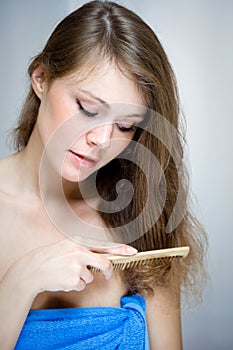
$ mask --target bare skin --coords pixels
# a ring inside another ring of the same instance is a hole
[[[1,270],[0,295],[0,304],[2,321],[0,343],[3,349],[13,349],[28,312],[31,309],[57,308],[64,307],[109,306],[119,306],[121,296],[127,291],[119,276],[112,272],[112,266],[104,256],[104,253],[127,253],[124,247],[113,250],[109,249],[92,252],[88,249],[79,245],[64,237],[54,226],[50,221],[39,199],[34,196],[27,195],[18,197],[16,193],[7,193],[1,186],[0,203],[2,209],[0,215],[1,227],[0,244],[1,248],[0,261]],[[12,173],[11,166],[14,162],[14,158],[0,161],[0,171],[10,178]],[[94,275],[87,269],[86,265],[92,265],[100,268],[102,272]],[[86,214],[90,221],[96,222],[92,212]],[[105,297],[103,302],[103,293]]]
[[[18,198],[12,194],[7,193],[1,187],[0,200],[2,210],[0,214],[1,228],[1,232],[8,232],[4,235],[0,235],[1,245],[1,250],[3,253],[0,258],[0,278],[2,278],[7,269],[16,261],[27,255],[29,259],[30,252],[34,251],[40,247],[47,247],[48,253],[53,248],[71,251],[77,246],[79,252],[89,253],[88,249],[77,244],[66,238],[58,230],[49,219],[39,198],[26,196]],[[92,282],[91,289],[89,285],[84,285],[85,289],[85,293],[73,293],[70,302],[69,297],[69,293],[60,293],[55,297],[61,299],[61,306],[64,297],[64,304],[72,304],[72,307],[83,307],[89,303],[91,305],[99,305],[103,303],[102,294],[96,292],[96,288],[100,291],[100,289],[108,291],[109,295],[105,298],[106,306],[114,304],[119,306],[119,294],[116,298],[116,284],[119,285],[120,279],[114,272],[112,276],[112,267],[104,258],[98,263],[104,265],[105,278],[100,272],[93,275],[87,270],[86,275],[87,283]],[[49,308],[49,300],[53,298],[53,293],[44,292],[38,295],[32,305],[31,309],[45,308]],[[86,206],[85,219],[92,225],[100,224],[100,220],[92,209]],[[0,162],[0,169],[7,174],[10,179],[10,164],[14,162],[14,158]],[[111,277],[111,284],[113,284],[114,294],[109,288],[110,282],[107,280]],[[103,250],[99,249],[100,254],[108,252]],[[95,295],[95,299],[91,299],[91,292]],[[120,291],[125,291],[125,287],[121,286]],[[121,247],[122,251],[123,253],[125,248]],[[112,251],[117,253],[116,249]],[[79,288],[82,289],[82,283]],[[97,248],[93,249],[97,252]],[[92,257],[95,257],[95,252]],[[77,233],[79,228],[77,226]]]
[[[42,78],[41,70],[37,70],[32,78],[32,84],[37,95],[41,100],[41,106],[38,117],[38,123],[34,129],[28,145],[23,151],[0,161],[0,221],[1,225],[0,236],[0,321],[1,325],[0,336],[0,348],[7,350],[13,350],[28,313],[30,309],[70,307],[105,306],[120,306],[120,299],[127,291],[120,274],[114,272],[111,264],[104,255],[105,253],[120,254],[132,254],[136,252],[126,245],[121,245],[117,247],[107,244],[105,249],[89,248],[76,243],[64,236],[53,224],[47,214],[41,200],[38,178],[39,168],[42,152],[51,131],[60,123],[74,113],[74,108],[77,108],[73,85],[68,82],[59,81],[49,90],[47,84]],[[155,297],[147,298],[147,316],[151,350],[181,350],[180,314],[178,310],[179,299],[172,304],[170,296],[160,290],[155,290]],[[119,125],[128,126],[129,118],[125,121],[114,115],[113,124],[96,128],[89,132],[77,142],[76,148],[87,151],[98,148],[98,154],[105,163],[109,161],[125,148],[132,138],[132,134],[123,134],[119,129]],[[132,82],[120,73],[114,70],[99,81],[99,77],[90,86],[95,86],[95,91],[99,92],[101,99],[116,103],[120,101],[143,105]],[[104,226],[97,213],[83,202],[82,197],[76,198],[75,210],[91,225]],[[73,198],[68,196],[72,191],[72,182],[77,171],[69,152],[64,168],[65,188],[68,201],[72,202]],[[120,136],[119,149],[109,147],[109,141]],[[97,267],[102,271],[97,274],[91,274],[87,267],[89,265]],[[50,196],[54,195],[51,190],[52,179],[46,185]],[[81,177],[89,176],[88,169],[87,173],[81,173]],[[84,101],[89,106],[91,102],[85,97]],[[46,119],[50,129],[44,127]],[[100,144],[107,146],[99,149]],[[80,229],[77,225],[77,234]],[[115,86],[114,92],[111,86]],[[138,114],[138,109],[134,114]]]
[[[0,245],[1,249],[0,260],[0,302],[2,322],[0,342],[1,348],[8,350],[13,350],[15,344],[28,312],[31,309],[41,309],[67,307],[120,306],[120,299],[127,291],[119,273],[114,272],[105,259],[99,260],[100,253],[96,264],[102,269],[102,273],[86,276],[86,284],[79,283],[79,271],[78,267],[67,276],[67,266],[61,266],[61,270],[58,270],[58,259],[55,260],[55,266],[49,266],[59,273],[58,279],[54,285],[46,288],[50,290],[40,291],[39,287],[34,284],[34,274],[38,277],[38,271],[28,269],[30,258],[36,251],[46,249],[50,256],[54,248],[54,256],[59,257],[62,265],[62,255],[67,258],[67,248],[69,258],[80,257],[82,253],[76,244],[68,241],[51,223],[44,210],[43,206],[35,196],[31,198],[27,193],[23,198],[6,192],[1,185],[0,203],[2,209],[0,213],[1,231],[7,234],[0,234]],[[182,349],[181,340],[181,325],[178,300],[171,304],[171,296],[160,289],[155,290],[155,297],[147,298],[147,319],[151,350],[178,350]],[[10,178],[10,164],[14,162],[12,158],[0,161],[0,170]],[[93,212],[85,213],[93,223],[99,222],[98,218],[94,218]],[[46,264],[40,274],[51,276]],[[88,260],[85,264],[90,264],[90,253],[84,250]],[[110,249],[105,252],[124,253],[124,248],[119,252]],[[70,278],[74,285],[70,285],[70,280],[65,286],[64,281]],[[66,293],[63,289],[72,290]]]

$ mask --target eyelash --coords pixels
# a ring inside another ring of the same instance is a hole
[[[123,132],[135,132],[135,127],[136,129],[135,125],[130,126],[129,128],[123,127],[121,127],[118,123],[117,125],[118,129]]]
[[[99,113],[93,113],[88,111],[82,106],[81,102],[77,99],[76,101],[82,114],[88,117],[93,117],[97,115]]]
[[[94,113],[90,112],[83,107],[80,101],[80,100],[77,99],[76,101],[81,112],[84,116],[89,117],[93,117],[97,115],[99,113]],[[132,133],[130,132],[135,132],[136,127],[137,126],[133,125],[128,128],[122,126],[122,128],[117,122],[116,124],[118,128],[121,132],[127,132]]]

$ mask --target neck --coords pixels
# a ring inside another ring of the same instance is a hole
[[[59,230],[65,234],[65,236],[72,238],[81,244],[88,246],[95,246],[98,242],[98,246],[104,242],[112,240],[107,229],[102,226],[102,222],[95,225],[89,225],[89,222],[93,222],[93,217],[96,212],[94,209],[98,207],[98,198],[95,197],[95,193],[88,192],[84,202],[80,184],[66,181],[52,168],[51,164],[47,162],[44,167],[45,172],[41,171],[41,163],[43,159],[43,148],[37,130],[34,129],[28,144],[24,150],[14,155],[14,159],[12,171],[14,178],[14,183],[17,183],[13,190],[20,198],[24,197],[30,204],[42,204],[51,220]],[[88,190],[92,187],[86,182],[82,183]],[[88,217],[87,221],[83,221],[83,217]],[[88,198],[88,203],[85,202]]]
[[[16,163],[15,175],[17,178],[17,186],[21,194],[36,196],[40,199],[43,194],[47,197],[55,198],[61,195],[66,197],[67,200],[75,198],[76,199],[82,199],[82,196],[80,192],[78,183],[73,183],[61,178],[61,176],[57,173],[46,159],[43,153],[44,150],[36,127],[35,127],[27,145],[25,149],[15,155]]]

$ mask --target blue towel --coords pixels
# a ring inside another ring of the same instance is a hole
[[[101,307],[79,308],[50,309],[40,310],[31,310],[28,315],[15,348],[15,350],[93,350],[102,349],[113,350],[149,350],[149,345],[145,315],[145,301],[143,297],[139,295],[127,296],[121,298],[121,307]]]

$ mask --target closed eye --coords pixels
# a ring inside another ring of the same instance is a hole
[[[130,125],[132,124],[124,124],[116,123],[117,126],[120,131],[125,132],[135,132],[136,130],[136,125],[134,124]]]
[[[77,99],[76,101],[82,114],[88,117],[93,117],[97,115],[99,113],[95,112],[96,113],[92,112],[91,112],[85,109],[81,103],[80,100]]]

